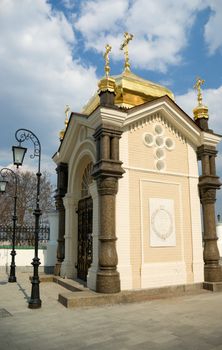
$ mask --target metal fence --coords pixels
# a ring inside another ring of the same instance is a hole
[[[16,226],[15,243],[16,246],[34,246],[35,238],[35,228],[32,226],[18,226],[17,228]],[[11,245],[12,243],[13,228],[12,226],[8,226],[0,225],[0,245]],[[48,242],[50,238],[50,230],[49,226],[41,226],[39,229],[39,244],[43,244]]]

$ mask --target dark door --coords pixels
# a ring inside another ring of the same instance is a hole
[[[93,205],[92,198],[88,197],[80,200],[78,204],[78,255],[77,274],[78,278],[82,279],[82,280],[86,281],[87,277],[88,270],[92,262],[92,223]]]

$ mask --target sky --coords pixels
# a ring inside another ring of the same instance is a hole
[[[12,162],[11,145],[16,144],[15,131],[20,128],[25,128],[34,132],[41,142],[42,152],[41,170],[47,170],[55,180],[55,165],[51,159],[59,145],[59,132],[64,126],[64,109],[66,104],[70,105],[72,111],[79,112],[91,96],[96,92],[99,79],[104,75],[104,47],[108,43],[113,47],[110,55],[111,75],[117,75],[123,71],[124,63],[123,52],[119,50],[125,31],[132,33],[134,37],[129,46],[129,54],[132,72],[144,78],[168,87],[174,93],[176,102],[192,118],[192,110],[197,105],[196,93],[193,88],[197,75],[206,81],[203,87],[203,103],[209,107],[209,126],[217,133],[222,134],[222,37],[221,33],[222,19],[222,0],[216,0],[81,0],[0,0],[0,119],[1,123],[0,134],[0,167],[9,166]],[[222,177],[222,142],[219,149],[217,164],[218,175]],[[38,164],[26,156],[25,163],[27,168],[36,171]],[[218,193],[217,212],[222,213],[222,189]],[[32,144],[26,145],[31,150]]]

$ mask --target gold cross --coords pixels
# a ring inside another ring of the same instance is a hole
[[[128,45],[129,41],[133,39],[133,35],[128,33],[129,32],[125,32],[124,34],[124,38],[125,38],[121,46],[120,45],[120,50],[124,50],[125,59],[125,63],[124,68],[125,66],[125,71],[130,71],[129,55],[128,52]]]
[[[108,78],[110,70],[109,61],[109,54],[112,48],[108,43],[105,47],[106,51],[104,55],[105,61],[105,70],[104,68],[106,75],[107,79]]]
[[[201,85],[203,85],[205,81],[206,80],[204,80],[199,77],[197,77],[196,80],[196,82],[194,86],[194,89],[196,89],[198,93],[198,103],[200,107],[202,104],[202,98]]]

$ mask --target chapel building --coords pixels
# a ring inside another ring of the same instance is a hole
[[[215,211],[216,191],[220,186],[215,166],[216,147],[221,137],[208,128],[208,108],[202,104],[201,79],[197,80],[198,104],[194,111],[194,119],[187,115],[176,103],[172,92],[162,86],[141,78],[130,71],[127,51],[124,73],[117,76],[109,76],[108,49],[105,55],[106,60],[105,75],[100,81],[98,92],[93,96],[80,113],[72,112],[60,136],[61,142],[58,150],[53,157],[57,167],[57,181],[56,204],[59,215],[59,230],[57,260],[55,274],[70,278],[77,278],[86,282],[88,288],[103,293],[115,293],[121,290],[128,290],[205,282],[210,285],[222,281],[222,276],[218,253],[215,220]],[[202,166],[201,175],[198,171],[198,159]],[[203,229],[201,222],[201,209],[203,213]]]

